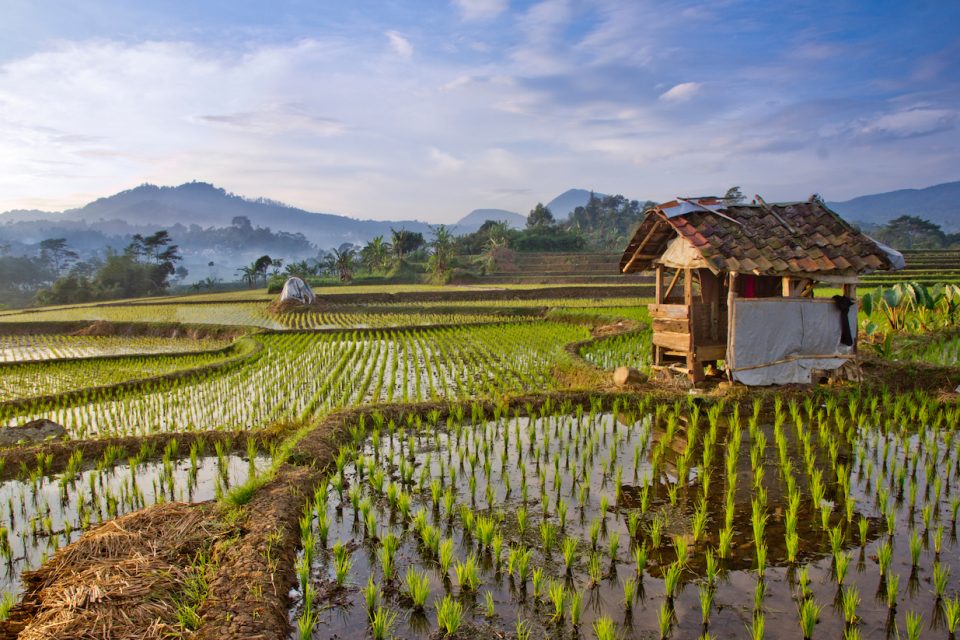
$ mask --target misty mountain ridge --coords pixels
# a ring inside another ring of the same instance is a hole
[[[455,232],[459,234],[474,232],[487,221],[495,221],[504,222],[511,228],[519,229],[524,227],[526,223],[526,216],[511,211],[500,209],[475,209],[454,224]]]
[[[866,195],[839,202],[827,202],[828,206],[847,219],[872,225],[881,225],[903,215],[911,215],[926,219],[937,224],[946,232],[954,233],[960,231],[960,180],[936,185],[920,189],[902,189],[883,193]]]
[[[601,193],[578,188],[572,188],[555,197],[545,205],[551,212],[556,220],[563,220],[569,217],[572,212],[578,207],[585,206],[589,202],[591,193],[598,199],[603,199],[606,195]]]

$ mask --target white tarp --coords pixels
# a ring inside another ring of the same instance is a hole
[[[686,239],[678,235],[673,238],[668,244],[666,249],[660,257],[655,261],[671,268],[708,268],[714,270],[705,259],[701,253]]]
[[[313,304],[317,298],[310,288],[300,277],[289,277],[285,283],[281,293],[280,300],[282,302],[292,300],[304,304]]]
[[[891,264],[891,270],[903,270],[906,266],[905,260],[902,253],[883,243],[869,236],[866,236],[884,252]]]
[[[833,370],[843,366],[854,347],[841,344],[841,313],[832,300],[818,299],[766,298],[762,299],[735,299],[734,322],[728,352],[734,380],[749,385],[764,385],[798,383],[810,383],[813,369]],[[854,303],[846,314],[855,344],[857,307]]]

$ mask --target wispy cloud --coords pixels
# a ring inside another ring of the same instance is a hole
[[[412,57],[414,50],[413,46],[409,40],[398,32],[390,30],[385,33],[388,39],[390,46],[396,55],[404,59],[409,59]]]
[[[462,18],[467,21],[490,20],[500,15],[507,7],[507,0],[454,0],[454,4],[459,11]]]
[[[671,103],[675,103],[686,102],[694,98],[700,91],[702,84],[695,82],[686,82],[675,85],[665,92],[659,95],[659,99],[664,102]]]
[[[165,18],[170,32],[163,39],[78,37],[34,38],[31,50],[0,59],[0,210],[42,201],[45,206],[69,206],[146,181],[167,184],[202,178],[239,193],[270,196],[309,209],[372,217],[418,216],[448,222],[477,207],[492,206],[522,211],[575,185],[652,200],[682,193],[720,191],[734,183],[773,198],[802,197],[816,190],[838,200],[870,191],[956,179],[960,156],[954,35],[945,26],[960,10],[935,7],[919,18],[904,8],[887,17],[824,5],[813,19],[803,12],[778,12],[731,2],[647,0],[546,0],[523,4],[497,0],[459,0],[433,13],[359,0],[348,9],[333,6],[322,22],[305,15],[262,12],[240,23],[209,22],[200,38],[187,19]],[[917,35],[917,52],[896,51],[888,42]],[[725,27],[710,38],[691,37],[691,30],[715,23]],[[150,15],[137,14],[129,33]]]

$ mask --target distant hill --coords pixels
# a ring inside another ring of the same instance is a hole
[[[418,221],[387,221],[361,220],[339,215],[311,212],[268,199],[249,199],[229,193],[208,183],[193,182],[174,187],[163,187],[147,184],[94,201],[80,208],[55,213],[32,211],[16,211],[0,214],[0,223],[39,220],[69,223],[85,222],[89,227],[109,233],[131,233],[143,228],[171,227],[175,224],[222,227],[230,226],[234,217],[245,216],[255,226],[300,233],[320,248],[336,247],[346,242],[363,243],[378,235],[389,236],[391,227],[427,233],[429,229],[426,223]]]
[[[840,202],[828,202],[830,207],[849,220],[875,225],[881,225],[901,215],[914,215],[931,221],[939,225],[947,232],[960,232],[960,181],[935,185],[921,189],[904,189],[883,193],[867,195]]]
[[[523,228],[526,223],[526,218],[522,215],[511,211],[499,209],[475,209],[458,221],[455,226],[456,233],[470,233],[477,230],[485,221],[492,220],[505,222],[512,228]]]
[[[562,220],[568,217],[577,207],[586,205],[589,200],[591,191],[587,190],[574,188],[566,191],[553,199],[546,205],[557,220]],[[597,198],[602,198],[606,195],[595,191],[594,194]]]

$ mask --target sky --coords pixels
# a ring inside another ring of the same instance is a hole
[[[285,1],[207,0],[0,0],[0,208],[65,209],[147,182],[164,186],[203,180],[244,196],[270,198],[310,210],[368,218],[453,222],[474,208],[502,208],[523,213],[573,187],[660,201],[679,196],[720,194],[734,184],[769,201],[803,199],[816,192],[830,200],[960,179],[960,3],[955,0],[792,1],[568,0]]]

